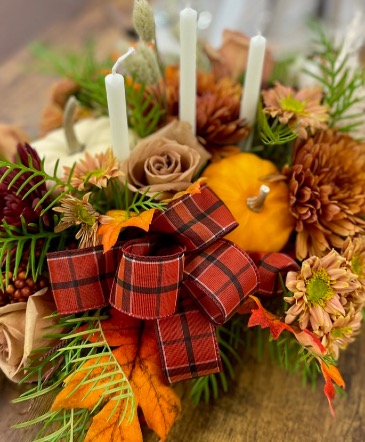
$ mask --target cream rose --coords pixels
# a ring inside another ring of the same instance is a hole
[[[14,304],[10,304],[0,308],[0,368],[8,378],[18,383],[24,376],[23,368],[29,363],[31,352],[35,349],[53,345],[57,343],[57,340],[51,340],[43,337],[46,333],[45,327],[56,324],[57,319],[44,318],[57,310],[52,297],[46,287],[30,297],[27,303],[23,302]],[[52,332],[57,333],[62,329],[56,327]]]
[[[124,162],[122,167],[129,186],[132,191],[138,191],[142,193],[148,190],[148,195],[153,195],[160,192],[158,199],[162,199],[171,197],[177,192],[186,190],[192,182],[193,178],[208,160],[211,156],[198,141],[192,132],[189,124],[185,122],[175,120],[152,135],[140,141],[134,149],[128,159]]]

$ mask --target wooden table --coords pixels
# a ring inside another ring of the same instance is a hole
[[[245,441],[254,442],[305,442],[327,441],[359,442],[365,440],[365,378],[362,374],[365,366],[365,335],[363,334],[341,357],[340,368],[347,384],[347,397],[335,399],[336,419],[331,416],[322,390],[323,384],[319,379],[317,390],[313,391],[309,386],[302,386],[299,376],[289,374],[268,362],[260,363],[248,356],[228,394],[209,406],[203,405],[196,407],[190,405],[188,399],[184,399],[182,416],[172,430],[168,440],[176,442],[240,442]],[[0,66],[0,122],[17,123],[32,137],[36,136],[41,111],[47,101],[49,86],[54,82],[54,78],[41,75],[32,68],[33,59],[26,47],[13,55]],[[112,50],[120,34],[110,9],[116,6],[128,16],[132,1],[110,0],[106,2],[90,1],[78,14],[64,22],[59,22],[38,38],[57,46],[79,47],[92,36],[97,43],[97,50],[104,53]],[[19,394],[20,388],[1,377],[0,382],[0,440],[10,442],[25,442],[31,439],[31,432],[20,433],[10,429],[10,425],[28,413],[25,405],[12,405],[8,402]],[[147,440],[157,441],[157,437],[148,433]]]

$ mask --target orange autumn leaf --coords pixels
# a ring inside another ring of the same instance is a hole
[[[189,194],[193,195],[194,194],[200,194],[201,192],[201,185],[206,183],[207,182],[207,178],[205,177],[201,177],[196,181],[189,186],[186,190],[178,192],[171,198],[169,199],[163,200],[163,202],[169,202],[177,199],[185,195]]]
[[[129,212],[122,210],[114,210],[108,211],[106,215],[102,215],[100,218],[101,225],[98,230],[98,235],[101,236],[101,242],[104,248],[104,252],[106,252],[114,246],[118,239],[121,229],[128,227],[138,227],[148,232],[151,223],[154,215],[155,209],[151,209],[139,213],[133,212]]]
[[[110,318],[102,322],[103,334],[110,346],[118,346],[113,351],[113,355],[127,378],[133,391],[136,403],[141,408],[148,426],[157,433],[163,442],[166,438],[181,409],[180,399],[164,379],[160,363],[160,359],[153,325],[147,326],[142,322],[112,309]],[[103,383],[110,382],[110,378],[106,377],[96,382],[92,382],[99,374],[108,361],[107,357],[99,358],[98,365],[89,376],[90,382],[82,384],[86,371],[82,371],[90,364],[95,363],[96,358],[86,362],[77,373],[66,378],[66,386],[58,395],[53,403],[52,410],[63,408],[84,408],[93,409],[104,392]],[[94,418],[86,437],[86,442],[140,441],[140,431],[136,412],[131,424],[128,420],[128,416],[120,423],[120,417],[124,411],[125,401],[119,403],[115,413],[110,417],[116,403],[111,396],[106,396],[107,402],[101,410]],[[97,335],[93,335],[90,340],[94,342],[99,339]]]
[[[335,389],[332,381],[342,388],[345,388],[345,383],[338,369],[334,365],[325,363],[321,360],[319,360],[322,373],[324,377],[325,381],[325,385],[323,390],[328,400],[331,412],[333,416],[335,415],[333,407],[332,401],[335,395]]]
[[[137,412],[134,412],[133,418],[130,422],[128,418],[122,419],[124,413],[126,410],[126,417],[130,414],[130,409],[124,410],[126,403],[121,407],[116,412],[112,414],[114,405],[113,401],[109,401],[105,407],[95,416],[84,440],[84,442],[104,442],[113,441],[123,442],[121,441],[130,442],[142,442],[143,438],[140,426],[139,424]],[[122,425],[118,424],[122,420]]]
[[[253,310],[252,311],[250,318],[248,322],[248,326],[250,327],[259,325],[262,328],[270,328],[270,332],[273,339],[277,339],[280,335],[283,330],[287,330],[293,332],[292,328],[288,325],[281,321],[279,317],[264,309],[259,299],[254,296],[250,296],[256,303],[258,308]]]

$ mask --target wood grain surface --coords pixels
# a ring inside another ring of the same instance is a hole
[[[363,375],[365,366],[365,337],[363,333],[341,358],[340,368],[347,384],[347,397],[335,399],[336,418],[331,417],[322,389],[324,384],[320,378],[315,392],[308,386],[303,386],[298,376],[289,374],[268,362],[259,362],[247,356],[243,365],[238,372],[236,383],[231,386],[230,391],[219,400],[209,405],[192,406],[187,398],[183,398],[183,414],[171,431],[168,441],[181,442],[282,442],[358,442],[365,441],[365,379]],[[40,115],[48,97],[49,89],[55,78],[43,76],[34,70],[32,57],[25,47],[9,57],[0,67],[0,122],[18,124],[32,137],[36,137]],[[103,1],[88,1],[79,12],[61,20],[40,35],[32,37],[60,47],[80,47],[91,36],[96,42],[99,53],[113,50],[121,33],[118,25],[121,16],[125,26],[130,17],[131,1]],[[0,376],[0,442],[26,442],[32,440],[32,429],[23,432],[9,428],[13,423],[33,416],[38,410],[29,410],[26,404],[13,405],[9,402],[23,389]],[[159,439],[147,430],[146,440],[152,442]]]

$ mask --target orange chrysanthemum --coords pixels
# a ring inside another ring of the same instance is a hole
[[[327,130],[320,133],[306,141],[297,140],[292,166],[284,168],[283,173],[287,176],[290,194],[290,210],[296,220],[296,254],[298,259],[302,260],[311,255],[322,257],[332,248],[341,249],[346,238],[361,234],[365,231],[365,223],[362,217],[365,213],[365,144],[357,142],[347,135],[335,131]]]
[[[213,73],[207,73],[199,71],[197,75],[197,136],[201,137],[207,143],[208,147],[212,145],[229,145],[236,144],[248,135],[249,129],[244,120],[239,118],[240,100],[242,89],[240,85],[230,78],[226,77],[217,80]],[[173,116],[177,116],[179,111],[179,72],[177,67],[169,67],[166,72],[166,91],[169,115]]]

